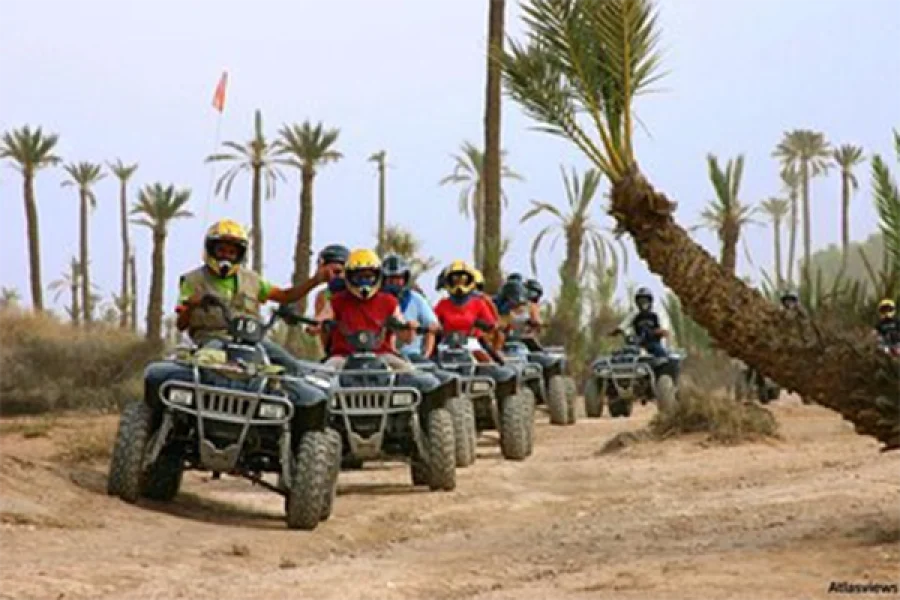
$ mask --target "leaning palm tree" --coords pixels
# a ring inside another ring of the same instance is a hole
[[[152,254],[152,270],[146,322],[146,338],[154,342],[160,339],[162,328],[163,300],[165,265],[165,244],[170,223],[175,219],[193,217],[192,213],[184,209],[190,198],[190,189],[176,189],[173,185],[165,186],[161,183],[144,186],[140,192],[137,201],[131,210],[131,215],[138,217],[131,222],[150,229],[153,243]]]
[[[484,240],[485,232],[484,225],[485,183],[483,178],[484,172],[484,154],[475,146],[466,140],[462,145],[460,153],[453,155],[454,165],[452,172],[440,180],[439,185],[457,184],[461,186],[459,198],[459,211],[467,218],[472,215],[474,223],[473,256],[473,262],[478,269],[482,268],[484,259]],[[524,178],[503,163],[507,152],[501,151],[501,164],[500,179],[520,180]],[[507,198],[501,186],[500,196],[505,204]]]
[[[121,282],[119,298],[126,304],[130,293],[134,293],[134,291],[129,292],[129,246],[130,248],[128,221],[127,188],[128,181],[133,175],[138,167],[137,163],[128,165],[117,159],[115,163],[107,163],[110,170],[120,182],[120,222],[122,245]],[[120,327],[125,329],[128,325],[128,310],[124,310],[120,306]]]
[[[105,177],[99,164],[89,162],[69,163],[64,168],[70,178],[61,184],[65,187],[72,186],[77,188],[79,194],[80,208],[80,255],[83,319],[87,326],[93,321],[93,307],[89,269],[89,211],[96,207],[96,197],[92,189],[94,185]]]
[[[779,289],[783,287],[785,281],[783,276],[782,263],[782,256],[781,233],[782,221],[789,211],[790,201],[782,198],[772,197],[762,202],[761,207],[763,211],[769,216],[772,222],[774,245],[774,256],[776,280],[776,284]]]
[[[484,272],[485,286],[488,291],[496,291],[501,283],[501,250],[502,246],[501,217],[502,158],[501,149],[501,115],[502,93],[500,64],[490,57],[503,51],[505,0],[490,0],[488,12],[488,36],[484,136],[485,144],[483,180],[483,216],[482,263],[479,263]]]
[[[793,286],[793,269],[795,265],[797,233],[799,224],[798,213],[798,204],[800,185],[800,179],[799,174],[794,166],[790,165],[784,165],[780,172],[780,176],[784,190],[788,194],[790,208],[788,253],[786,269],[786,281]]]
[[[340,133],[339,129],[328,129],[320,122],[314,126],[308,120],[299,125],[285,125],[279,132],[280,138],[277,143],[280,152],[289,158],[289,164],[300,170],[301,178],[300,201],[300,211],[294,257],[293,284],[300,285],[309,277],[312,248],[313,200],[313,182],[319,168],[329,163],[339,161],[344,156],[334,148]],[[301,300],[299,304],[303,313],[306,306],[305,300]]]
[[[715,232],[721,244],[720,264],[730,273],[736,273],[737,259],[737,247],[744,227],[755,222],[753,218],[756,209],[739,201],[739,193],[744,161],[743,155],[739,155],[736,160],[729,159],[723,172],[715,155],[709,154],[707,157],[709,177],[717,197],[700,214],[702,226]]]
[[[81,287],[80,276],[80,265],[77,259],[73,256],[70,261],[69,269],[58,279],[51,282],[48,286],[50,290],[55,292],[53,301],[57,301],[63,293],[69,292],[70,296],[70,306],[66,307],[67,312],[71,315],[72,325],[79,326],[81,318],[81,312],[79,302],[79,295]]]
[[[381,150],[369,156],[368,161],[376,164],[378,175],[378,220],[377,243],[377,253],[382,256],[385,252],[384,250],[386,223],[386,150]]]
[[[804,283],[808,287],[811,283],[811,223],[810,192],[809,187],[812,178],[826,173],[831,165],[832,150],[822,133],[809,130],[800,129],[786,132],[772,155],[781,160],[783,165],[795,168],[799,174],[803,216],[804,267],[803,271]]]
[[[45,134],[40,127],[33,130],[27,125],[21,128],[5,132],[0,140],[0,159],[9,159],[22,174],[29,254],[30,279],[33,309],[37,311],[43,311],[43,295],[41,271],[39,228],[37,208],[34,190],[34,181],[36,173],[40,169],[58,164],[62,160],[53,153],[59,139],[57,134]]]
[[[261,111],[256,109],[254,123],[254,137],[243,144],[232,141],[226,141],[221,144],[230,151],[209,155],[204,162],[227,162],[232,164],[217,181],[215,191],[216,195],[223,193],[225,200],[229,198],[234,179],[242,172],[249,171],[251,176],[251,209],[252,226],[251,231],[252,269],[258,273],[263,273],[263,244],[262,201],[263,197],[268,200],[274,197],[278,178],[284,181],[284,176],[278,166],[286,166],[289,162],[279,156],[277,142],[272,142],[264,136]]]
[[[891,398],[896,398],[900,375],[888,356],[875,350],[869,339],[863,343],[815,318],[797,319],[779,310],[758,291],[728,272],[674,221],[675,203],[654,189],[638,167],[633,144],[633,101],[661,78],[661,64],[657,49],[659,34],[658,18],[649,0],[525,0],[523,7],[527,43],[510,42],[508,51],[497,57],[504,67],[504,83],[509,94],[543,130],[573,142],[612,183],[610,210],[621,232],[630,235],[640,256],[678,298],[686,314],[707,330],[720,348],[801,395],[840,412],[855,424],[859,433],[875,436],[889,448],[900,448],[900,414]]]
[[[841,172],[842,210],[842,257],[843,265],[846,266],[848,257],[850,240],[849,209],[852,191],[858,188],[858,181],[852,169],[865,160],[862,148],[851,144],[845,144],[833,150],[832,159]]]

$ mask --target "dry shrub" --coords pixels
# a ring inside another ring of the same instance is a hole
[[[683,384],[679,392],[679,400],[671,411],[656,413],[647,427],[656,439],[663,439],[679,435],[695,433],[708,433],[710,441],[726,444],[735,444],[745,441],[754,441],[766,438],[779,438],[778,425],[774,416],[769,410],[755,402],[736,401],[720,390],[709,390],[693,384]]]
[[[98,323],[89,328],[78,328],[45,314],[38,314],[14,308],[0,309],[0,415],[35,414],[58,410],[87,408],[107,410],[120,407],[125,402],[142,394],[141,375],[145,364],[159,354],[160,346],[146,341],[129,331]]]
[[[117,430],[113,428],[95,428],[93,429],[83,429],[67,434],[59,444],[60,450],[54,458],[69,463],[88,463],[100,460],[110,459],[115,440]]]

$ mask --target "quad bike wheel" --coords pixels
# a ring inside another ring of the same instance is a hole
[[[603,416],[603,398],[600,393],[599,384],[596,378],[592,376],[586,381],[584,393],[585,403],[585,413],[588,418],[598,418]]]
[[[414,486],[421,486],[428,485],[428,468],[424,461],[419,457],[413,457],[410,461],[410,469],[411,479]]]
[[[656,395],[657,407],[660,412],[669,412],[675,409],[677,401],[675,383],[670,375],[665,374],[660,376],[656,382]]]
[[[289,528],[293,529],[312,530],[316,528],[326,511],[326,500],[332,492],[334,443],[332,436],[324,431],[308,431],[302,435],[295,454],[293,480],[286,502],[286,521]]]
[[[567,408],[567,424],[575,424],[577,420],[578,410],[578,405],[577,388],[574,379],[571,377],[566,376],[564,379],[566,388]]]
[[[466,396],[458,396],[448,401],[448,406],[453,418],[455,442],[456,447],[455,454],[457,467],[462,468],[471,465],[475,459],[474,436],[474,411],[471,400]]]
[[[143,472],[142,463],[152,424],[152,410],[143,400],[129,403],[123,410],[120,420],[110,465],[107,487],[108,494],[118,496],[126,502],[135,503],[142,494]]]
[[[500,438],[501,452],[504,458],[510,460],[524,460],[530,453],[533,437],[533,429],[534,397],[532,393],[520,393],[506,398],[502,401],[500,416]]]
[[[434,408],[428,413],[427,420],[428,426],[425,435],[425,443],[427,451],[427,484],[431,490],[452,491],[456,486],[456,454],[457,446],[455,441],[453,416],[448,408]]]
[[[183,477],[184,469],[183,455],[180,451],[173,449],[163,449],[153,464],[149,466],[144,475],[142,487],[142,495],[148,499],[160,501],[170,501],[177,495]]]
[[[551,425],[564,425],[568,424],[568,400],[564,378],[560,375],[555,375],[549,378],[548,386],[547,403]]]
[[[330,518],[333,508],[337,487],[341,464],[342,448],[342,442],[339,432],[329,428],[325,431],[329,439],[331,453],[329,459],[329,484],[326,486],[320,520],[324,521]]]
[[[631,399],[619,398],[609,399],[608,401],[609,415],[614,418],[623,417],[630,417],[633,411],[634,401]]]

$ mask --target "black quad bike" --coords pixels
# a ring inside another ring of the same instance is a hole
[[[426,485],[432,490],[452,491],[456,485],[456,447],[453,416],[450,410],[451,396],[457,385],[456,379],[440,383],[434,376],[422,371],[393,371],[383,357],[375,352],[388,332],[407,329],[406,325],[391,319],[378,331],[341,331],[355,351],[346,358],[344,366],[335,373],[330,392],[330,423],[342,438],[345,463],[361,467],[364,461],[396,459],[409,461],[413,485]],[[333,328],[341,326],[333,321],[321,322],[303,319],[306,324]],[[426,333],[426,328],[417,328],[417,333]]]
[[[287,373],[283,367],[271,363],[262,341],[279,316],[290,325],[294,318],[287,307],[274,312],[266,324],[250,316],[233,316],[227,306],[214,296],[203,297],[202,307],[220,307],[229,325],[229,340],[215,340],[203,346],[179,347],[171,357],[149,364],[145,371],[145,398],[127,405],[121,415],[109,471],[107,492],[134,504],[140,497],[166,502],[176,497],[186,468],[241,476],[284,496],[288,528],[311,530],[331,515],[339,467],[341,437],[328,428],[328,382],[311,375]],[[279,485],[272,485],[263,479],[263,473],[278,473]]]
[[[538,405],[546,405],[549,413],[550,423],[554,425],[571,425],[577,421],[577,389],[574,379],[568,375],[565,351],[563,347],[543,347],[534,337],[524,336],[514,330],[506,339],[503,350],[504,354],[516,361],[523,361],[540,367],[542,381],[542,385],[534,386]]]
[[[637,399],[643,404],[654,400],[660,412],[671,410],[677,401],[677,386],[683,354],[678,352],[670,351],[667,357],[654,357],[642,349],[638,336],[626,336],[624,345],[610,355],[598,357],[591,366],[591,372],[585,387],[585,408],[588,417],[602,417],[605,400],[611,417],[630,417],[634,403]]]
[[[535,395],[524,379],[520,370],[500,364],[479,362],[470,346],[475,329],[489,330],[489,324],[477,322],[471,332],[444,332],[436,350],[435,361],[441,369],[459,374],[464,395],[469,401],[471,416],[466,415],[464,425],[472,458],[474,462],[477,436],[482,430],[499,430],[501,454],[508,460],[523,460],[533,453],[534,402]],[[539,379],[532,378],[532,383],[539,383]],[[499,363],[505,359],[493,357]],[[488,351],[479,345],[479,350]]]

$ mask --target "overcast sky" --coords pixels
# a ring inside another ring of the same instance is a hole
[[[261,108],[270,136],[285,122],[319,121],[341,130],[338,146],[345,159],[321,169],[315,183],[314,246],[340,241],[352,246],[374,244],[377,182],[369,154],[387,149],[389,220],[413,229],[431,254],[445,261],[470,255],[471,227],[457,211],[458,190],[436,184],[452,167],[451,155],[465,139],[482,145],[487,0],[340,0],[268,1],[132,0],[126,3],[95,0],[0,0],[0,131],[30,123],[61,135],[58,153],[68,161],[121,159],[141,163],[131,188],[158,180],[192,188],[195,219],[172,224],[167,251],[166,306],[174,305],[178,274],[198,264],[204,228],[213,218],[231,216],[250,223],[249,179],[237,180],[230,203],[209,198],[212,169],[201,160],[213,150],[218,114],[211,107],[212,92],[223,69],[230,73],[229,89],[221,126],[222,138],[244,142],[251,134],[254,109]],[[648,131],[638,131],[637,152],[642,168],[656,186],[679,202],[678,220],[691,225],[713,193],[706,172],[705,153],[714,151],[723,160],[742,152],[747,156],[741,197],[754,203],[779,192],[777,162],[769,155],[785,129],[810,128],[825,132],[832,143],[855,143],[892,159],[891,128],[900,125],[900,4],[895,0],[682,0],[660,3],[664,65],[669,72],[660,94],[641,99],[635,108]],[[517,223],[532,198],[564,203],[559,164],[586,168],[584,157],[564,142],[530,130],[532,124],[510,100],[504,100],[502,136],[510,166],[527,178],[507,185],[510,202],[503,224],[514,240],[505,268],[527,271],[529,242],[544,222]],[[61,185],[62,169],[41,171],[37,183],[45,286],[58,277],[77,250],[78,193]],[[0,284],[17,287],[29,301],[24,215],[20,176],[5,165],[0,170],[0,201],[6,209],[2,220]],[[298,174],[289,171],[274,200],[265,204],[266,277],[286,285],[291,275],[299,189]],[[96,187],[99,205],[91,218],[92,276],[106,294],[118,290],[120,262],[117,182],[110,176]],[[815,247],[839,241],[839,178],[834,174],[812,184]],[[860,187],[852,206],[852,236],[862,239],[876,228],[867,164],[859,170]],[[147,230],[136,228],[142,320],[146,301],[150,242]],[[771,231],[760,227],[746,233],[757,266],[772,264]],[[540,277],[553,288],[563,244],[540,259]],[[628,280],[663,290],[636,259],[632,257]],[[507,30],[515,36],[522,31],[518,1],[507,2]],[[712,233],[698,236],[712,252],[718,249]],[[595,218],[611,226],[598,201]],[[758,274],[740,253],[740,269]]]

